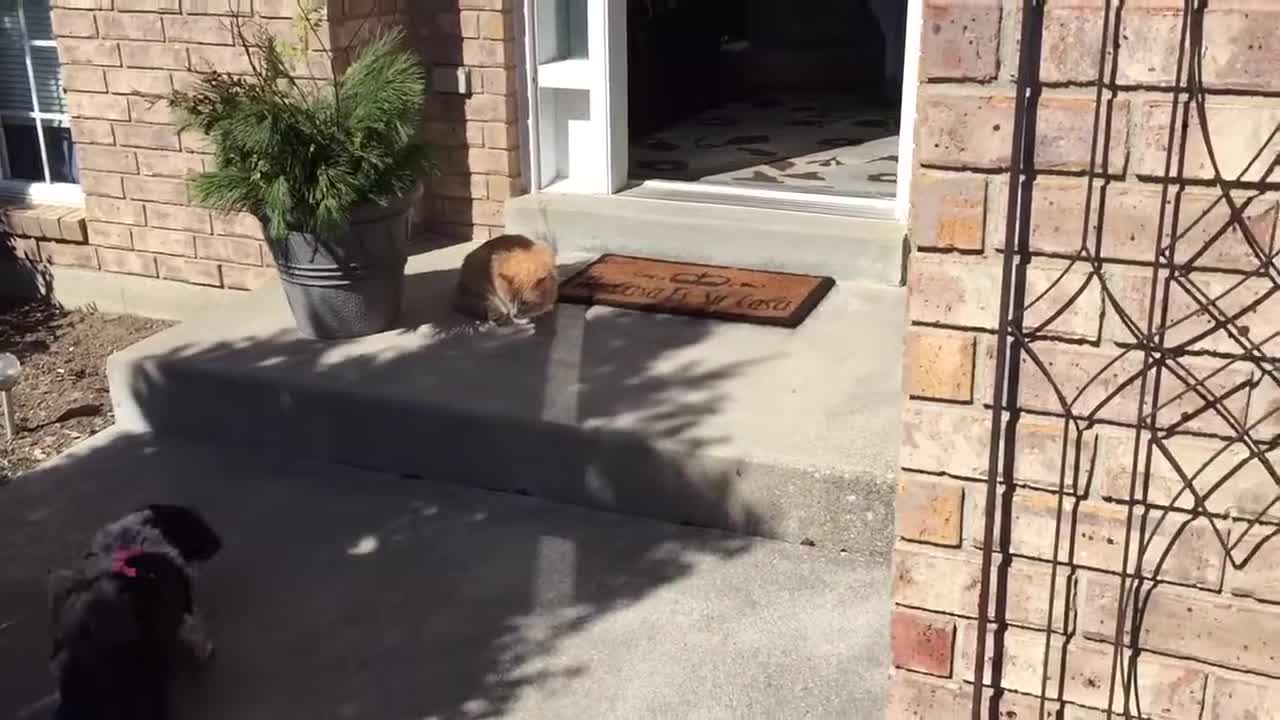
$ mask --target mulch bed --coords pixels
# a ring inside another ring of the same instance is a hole
[[[18,428],[17,436],[6,444],[0,426],[0,485],[113,423],[105,369],[105,357],[171,325],[167,322],[137,317],[66,311],[44,302],[18,303],[0,300],[0,351],[14,354],[22,364],[22,378],[13,392]]]

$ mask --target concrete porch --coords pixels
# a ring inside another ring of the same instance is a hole
[[[213,670],[184,693],[189,718],[611,718],[876,717],[886,707],[890,578],[905,291],[893,284],[844,279],[800,329],[788,330],[566,305],[531,332],[484,330],[455,318],[447,303],[466,245],[412,257],[402,328],[379,336],[335,343],[310,341],[297,334],[278,286],[239,296],[110,358],[108,369],[118,427],[16,484],[0,509],[4,589],[0,595],[0,669],[25,695],[0,694],[0,715],[31,707],[47,694],[40,630],[29,609],[41,606],[43,570],[74,554],[97,524],[145,499],[199,504],[229,536],[228,550],[203,579],[223,649]],[[586,257],[562,246],[566,272]]]
[[[241,297],[111,357],[108,369],[118,424],[130,430],[406,475],[449,478],[455,482],[693,525],[848,550],[887,552],[892,532],[905,292],[900,288],[846,282],[838,285],[800,328],[789,330],[563,304],[533,331],[481,329],[458,318],[448,306],[457,268],[469,245],[414,256],[410,262],[403,329],[337,344],[307,340],[298,334],[277,286]]]

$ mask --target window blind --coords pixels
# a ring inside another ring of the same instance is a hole
[[[56,49],[53,44],[48,0],[0,0],[0,114],[30,115],[34,111],[51,114],[65,113],[65,105],[60,88],[59,65]],[[27,63],[29,56],[36,85],[38,107],[33,106]]]

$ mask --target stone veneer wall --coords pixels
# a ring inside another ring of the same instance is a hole
[[[232,72],[247,71],[246,59],[230,28],[231,9],[252,25],[292,35],[297,0],[53,0],[53,20],[73,133],[81,166],[87,228],[83,238],[71,233],[22,244],[24,260],[236,289],[252,289],[271,277],[269,253],[263,250],[259,225],[248,215],[222,216],[192,205],[183,177],[208,167],[212,157],[202,137],[176,131],[168,106],[155,98],[192,82],[196,72],[213,67]],[[343,49],[356,46],[363,34],[390,23],[402,24],[433,69],[434,90],[422,131],[439,149],[442,176],[429,180],[419,228],[424,239],[466,240],[491,237],[501,229],[502,203],[518,186],[515,42],[511,0],[327,0],[328,23],[320,32],[344,63]],[[299,74],[322,81],[333,74],[325,56],[313,52]]]
[[[911,221],[910,318],[906,375],[909,394],[898,497],[891,718],[968,718],[973,673],[992,391],[995,323],[998,311],[1019,19],[1015,0],[926,0],[916,170]],[[995,556],[1009,577],[997,623],[1004,634],[999,718],[1037,718],[1045,628],[1050,622],[1050,577],[1062,458],[1084,458],[1066,474],[1048,689],[1067,720],[1093,720],[1106,714],[1118,572],[1122,563],[1134,431],[1105,423],[1065,436],[1060,407],[1037,368],[1023,361],[1013,486],[1000,482],[1009,522],[1008,557]],[[1085,205],[1103,10],[1104,0],[1049,0],[1046,13],[1036,155],[1040,174],[1035,184],[1027,275],[1029,298],[1048,287],[1081,242],[1085,217],[1094,228],[1105,208],[1101,268],[1116,299],[1143,322],[1156,234],[1183,3],[1179,0],[1144,0],[1123,5],[1116,92],[1101,114],[1113,122],[1107,183],[1096,181],[1091,211]],[[1255,462],[1206,501],[1207,513],[1174,513],[1152,547],[1156,553],[1168,545],[1169,529],[1186,521],[1145,612],[1140,680],[1144,714],[1174,720],[1280,718],[1280,540],[1267,541],[1245,567],[1236,567],[1213,536],[1210,521],[1244,543],[1231,554],[1242,560],[1274,526],[1244,534],[1242,519],[1258,514],[1279,491]],[[1280,5],[1269,0],[1214,0],[1207,9],[1205,70],[1212,134],[1229,176],[1241,171],[1263,144],[1262,159],[1244,175],[1256,181],[1280,152],[1280,140],[1268,136],[1280,121]],[[1027,319],[1044,321],[1050,308],[1069,305],[1033,347],[1070,394],[1131,340],[1087,264],[1075,266]],[[1195,122],[1185,155],[1184,229],[1200,216],[1181,247],[1199,244],[1226,221],[1226,211],[1204,182],[1211,175]],[[1224,304],[1235,309],[1266,300],[1240,320],[1273,364],[1280,355],[1280,302],[1265,295],[1276,285],[1256,276],[1231,292]],[[1202,285],[1225,292],[1256,264],[1233,229],[1193,274]],[[1278,194],[1268,191],[1249,203],[1246,218],[1263,244],[1275,241]],[[1146,504],[1168,504],[1179,483],[1167,464],[1156,459]],[[1224,443],[1185,435],[1175,441],[1181,459],[1194,469]],[[1085,392],[1077,407],[1099,402],[1133,367],[1133,354]],[[1135,389],[1108,401],[1102,419],[1131,424],[1137,413]],[[1248,415],[1252,420],[1276,406],[1276,386],[1263,379]],[[1195,345],[1203,353],[1239,351],[1221,331]],[[1211,481],[1241,456],[1238,445],[1206,473]],[[1172,342],[1208,326],[1200,315],[1170,336]],[[1222,433],[1208,414],[1187,427],[1192,432]],[[1241,381],[1250,367],[1237,364],[1211,382]],[[1226,364],[1209,355],[1185,360],[1191,367],[1210,368]],[[1231,413],[1244,417],[1242,394],[1227,403]],[[1194,306],[1175,296],[1172,318]],[[1254,433],[1276,437],[1275,417]],[[1184,389],[1166,372],[1166,394]],[[1064,298],[1083,287],[1074,304]],[[1192,508],[1185,494],[1176,506]]]

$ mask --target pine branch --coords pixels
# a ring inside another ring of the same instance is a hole
[[[269,234],[279,242],[292,230],[329,235],[342,231],[355,207],[367,203],[384,204],[410,191],[420,178],[436,172],[429,148],[417,137],[427,89],[427,72],[417,58],[402,47],[403,35],[399,30],[381,34],[368,44],[330,89],[309,89],[295,81],[279,41],[262,32],[252,42],[251,75],[242,78],[215,71],[204,74],[195,88],[170,95],[170,103],[178,110],[182,127],[202,130],[214,145],[215,170],[200,175],[190,184],[196,201],[220,211],[245,211],[268,219]],[[243,44],[248,45],[242,26],[237,28]]]

